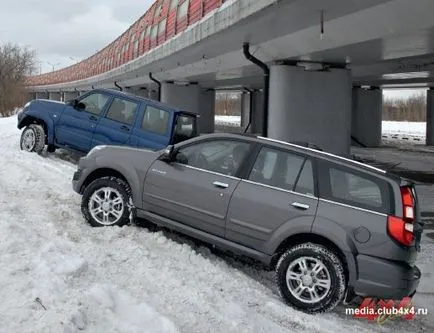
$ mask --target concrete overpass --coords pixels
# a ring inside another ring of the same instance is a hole
[[[202,114],[203,132],[213,131],[214,89],[248,89],[252,119],[251,132],[264,134],[272,138],[291,141],[308,141],[340,154],[348,154],[352,136],[365,145],[374,147],[381,144],[382,87],[415,84],[429,87],[433,86],[434,58],[434,0],[278,0],[157,0],[150,9],[123,34],[103,50],[78,64],[55,72],[29,78],[28,87],[40,97],[58,99],[75,97],[77,92],[99,87],[112,88],[119,87],[152,98],[161,97],[161,101]],[[434,91],[428,90],[427,144],[434,144]]]

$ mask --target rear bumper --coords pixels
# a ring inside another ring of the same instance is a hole
[[[358,278],[353,287],[355,295],[366,296],[397,300],[407,296],[411,296],[415,293],[420,281],[421,273],[417,266],[411,266],[405,263],[392,261],[363,255],[358,255],[357,260],[359,271]]]

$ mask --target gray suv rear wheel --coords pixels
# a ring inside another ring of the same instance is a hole
[[[276,269],[276,278],[280,293],[287,303],[295,308],[308,313],[318,313],[330,311],[341,302],[344,297],[346,288],[346,279],[342,262],[334,252],[322,245],[311,243],[305,243],[295,246],[289,249],[283,254],[278,262]]]

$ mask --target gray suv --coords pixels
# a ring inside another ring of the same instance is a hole
[[[304,146],[257,137],[232,134],[210,134],[186,141],[157,152],[125,147],[101,146],[95,148],[81,160],[73,179],[74,190],[82,195],[82,213],[91,226],[123,226],[138,217],[181,232],[232,252],[254,258],[275,268],[278,287],[283,298],[291,306],[309,313],[328,312],[344,299],[348,301],[357,295],[395,299],[414,294],[419,283],[420,271],[414,264],[418,253],[422,227],[415,189],[411,182],[370,166]]]

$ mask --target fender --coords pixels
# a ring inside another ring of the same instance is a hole
[[[283,224],[277,229],[273,233],[268,241],[264,244],[263,252],[270,255],[274,254],[280,244],[290,237],[297,234],[301,234],[310,233],[314,222],[315,216],[313,215],[300,215],[299,217],[290,220]]]
[[[47,112],[41,112],[37,110],[33,109],[27,109],[18,123],[18,129],[20,129],[27,125],[29,122],[29,118],[37,119],[42,121],[45,123],[47,131],[47,136],[48,144],[54,144],[54,121],[52,117],[57,117],[57,113]]]
[[[95,167],[89,174],[98,169],[104,168],[108,168],[118,172],[124,176],[128,183],[130,187],[132,192],[133,202],[135,207],[141,207],[142,203],[142,190],[139,185],[144,181],[140,181],[140,177],[133,166],[133,164],[122,164],[123,160],[115,161],[113,160],[111,155],[106,156],[98,156],[95,161]],[[147,170],[143,171],[146,172]]]
[[[335,222],[329,219],[319,216],[317,216],[312,227],[311,233],[317,235],[321,236],[329,240],[335,244],[341,251],[344,255],[347,263],[348,268],[349,278],[348,285],[353,286],[358,277],[358,269],[356,264],[355,255],[357,255],[357,250],[355,245],[352,239],[348,235],[347,231],[341,226]]]

